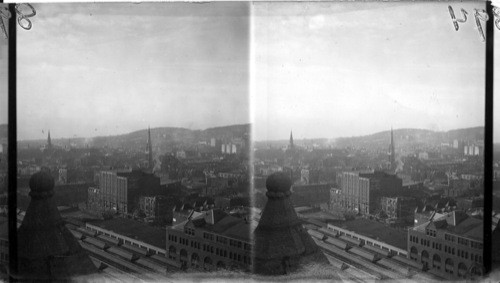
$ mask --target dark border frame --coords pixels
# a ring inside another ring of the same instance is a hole
[[[14,281],[13,274],[17,274],[17,225],[17,102],[16,98],[17,90],[17,35],[16,8],[16,4],[8,4],[11,15],[9,20],[8,57],[8,206],[9,248],[9,276],[10,281]]]
[[[8,46],[8,180],[8,201],[9,253],[9,272],[11,281],[15,281],[12,275],[16,274],[17,268],[17,166],[17,102],[16,98],[17,90],[17,39],[16,28],[17,30],[16,4],[8,4],[11,15],[8,29],[9,33]],[[492,262],[492,231],[491,227],[492,219],[492,198],[486,196],[492,196],[493,189],[493,115],[494,53],[494,22],[493,7],[490,0],[486,2],[486,10],[490,18],[486,23],[486,45],[485,76],[485,136],[484,140],[485,144],[484,157],[484,194],[483,245],[483,261],[486,273],[490,272],[494,266]]]
[[[492,271],[492,206],[493,202],[491,197],[493,192],[493,102],[494,58],[494,23],[495,19],[493,13],[493,9],[491,1],[486,1],[486,9],[489,19],[486,23],[486,37],[485,76],[485,136],[484,140],[485,144],[484,159],[484,207],[483,230],[483,262],[486,274]]]

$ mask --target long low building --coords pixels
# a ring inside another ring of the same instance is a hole
[[[159,254],[166,257],[166,248],[165,230],[149,226],[149,225],[125,218],[115,218],[108,220],[91,222],[85,224],[87,230],[93,231],[98,234],[107,236],[114,239],[122,241],[122,243],[127,244],[144,249],[151,254]]]
[[[401,255],[406,257],[408,253],[406,248],[407,234],[404,232],[388,227],[381,223],[364,219],[357,219],[355,220],[342,222],[342,225],[327,224],[327,229],[334,234],[347,237],[359,241],[364,245],[372,246],[384,250],[388,251],[395,255]]]

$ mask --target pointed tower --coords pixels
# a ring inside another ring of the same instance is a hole
[[[294,149],[293,137],[292,130],[290,134],[289,149],[292,150]]]
[[[52,149],[52,146],[50,134],[50,129],[48,132],[47,144],[47,148],[49,149]]]
[[[151,133],[149,125],[148,128],[148,149],[147,147],[148,155],[148,169],[152,171],[153,169],[153,163],[152,148]]]
[[[65,223],[61,217],[53,197],[54,180],[48,171],[42,170],[31,177],[29,183],[31,200],[22,223],[18,230],[18,273],[14,276],[21,281],[39,280],[44,281],[57,281],[70,279],[79,276],[87,276],[97,272],[96,268],[89,257],[69,230],[65,227]]]
[[[297,271],[309,264],[328,264],[328,260],[315,243],[302,224],[295,211],[290,200],[291,191],[290,190],[292,183],[289,177],[285,173],[279,172],[269,176],[266,182],[268,201],[263,211],[258,225],[254,232],[255,245],[254,254],[255,259],[254,262],[255,273],[265,275],[279,275],[286,274]]]
[[[394,145],[393,130],[391,126],[391,138],[389,152],[390,150],[390,169],[391,173],[394,173],[396,169],[395,156],[395,147]]]

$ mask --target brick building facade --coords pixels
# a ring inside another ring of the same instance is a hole
[[[443,215],[431,217],[430,221],[424,223],[408,230],[408,254],[410,259],[422,263],[428,268],[430,273],[435,273],[441,277],[451,280],[458,279],[476,279],[483,274],[483,224],[481,219],[474,218],[469,216],[462,211],[454,211]]]
[[[183,269],[194,269],[211,271],[224,268],[245,270],[248,271],[252,270],[252,260],[251,253],[253,244],[250,235],[254,226],[251,222],[244,219],[231,216],[217,209],[210,209],[212,210],[201,212],[192,212],[186,221],[171,227],[167,227],[167,257],[171,260],[179,262]]]

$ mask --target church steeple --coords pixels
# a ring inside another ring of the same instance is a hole
[[[390,150],[390,168],[391,172],[395,172],[396,168],[395,159],[395,148],[393,134],[393,130],[391,125],[391,138],[389,152]]]
[[[52,146],[50,134],[50,129],[48,132],[47,144],[47,148],[50,149],[52,148]]]
[[[291,130],[290,134],[289,149],[294,149],[293,136],[292,132]]]
[[[148,128],[148,149],[147,147],[148,155],[148,169],[153,170],[153,161],[152,152],[152,148],[151,133],[149,125]]]

